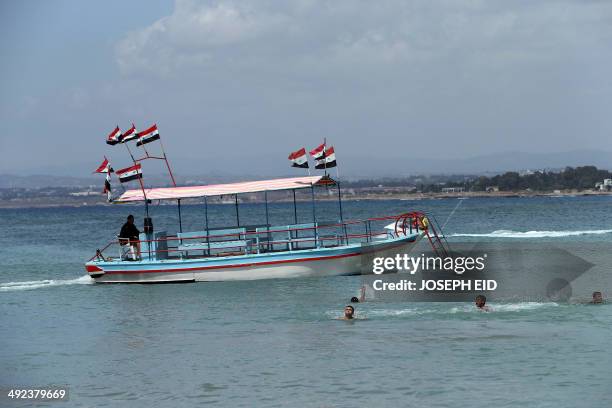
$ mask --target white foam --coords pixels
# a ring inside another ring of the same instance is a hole
[[[546,307],[556,307],[560,305],[558,303],[550,302],[521,302],[523,303],[501,304],[494,304],[490,306],[493,311],[507,312],[511,312],[527,310],[532,310],[541,308]]]
[[[0,292],[5,291],[9,291],[28,290],[47,287],[61,286],[79,284],[91,284],[95,282],[89,275],[85,275],[76,279],[66,280],[51,280],[53,279],[46,280],[32,281],[12,282],[0,283]]]
[[[378,309],[368,310],[364,313],[369,317],[399,317],[410,316],[435,315],[473,313],[482,313],[482,311],[476,308],[472,303],[467,302],[458,306],[449,305],[449,307],[439,304],[435,307],[429,307],[424,302],[421,307],[393,309]],[[496,303],[488,304],[491,312],[518,312],[559,306],[559,304],[552,302],[522,302],[518,303],[510,303],[500,304]],[[338,315],[338,311],[328,311],[327,315],[331,317]]]
[[[519,239],[540,238],[558,238],[571,236],[590,235],[599,235],[612,233],[612,229],[605,229],[601,230],[588,230],[566,231],[528,231],[524,232],[508,230],[497,230],[490,233],[479,234],[475,233],[458,233],[449,235],[449,237],[477,237],[500,238],[515,238]]]

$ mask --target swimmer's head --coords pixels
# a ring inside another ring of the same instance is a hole
[[[350,300],[351,303],[359,303],[359,299],[358,298],[354,296],[354,298],[353,296]]]
[[[475,299],[475,303],[476,307],[481,308],[482,308],[485,306],[487,298],[483,295],[477,295]]]
[[[603,297],[601,292],[599,291],[595,291],[592,295],[592,302],[595,303],[602,303],[603,301]]]
[[[344,309],[344,317],[348,319],[352,319],[354,314],[354,307],[350,305],[346,305]]]

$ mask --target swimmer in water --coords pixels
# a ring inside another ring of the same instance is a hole
[[[364,302],[365,300],[365,293],[366,289],[365,285],[363,285],[360,290],[360,294],[359,298],[355,296],[353,296],[350,300],[351,303],[357,303]]]
[[[350,305],[346,305],[344,309],[344,315],[339,319],[342,320],[350,320],[354,319],[354,307]]]
[[[486,297],[483,295],[477,295],[475,299],[475,304],[478,309],[484,311],[491,311],[491,309],[487,306],[486,305]]]
[[[592,295],[592,301],[589,303],[594,304],[600,304],[604,303],[602,292],[598,291],[594,291]]]

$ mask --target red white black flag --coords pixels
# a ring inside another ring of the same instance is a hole
[[[324,158],[326,153],[326,145],[327,144],[323,143],[311,151],[310,152],[311,156],[316,160],[320,160]]]
[[[305,148],[302,148],[299,150],[291,153],[288,158],[292,163],[292,167],[305,168],[309,168],[309,165],[307,157]]]
[[[150,127],[150,128],[139,133],[137,133],[138,137],[137,147],[151,142],[157,140],[159,140],[160,137],[156,124]]]
[[[104,193],[107,195],[107,201],[110,202],[112,201],[112,191],[110,177],[110,173],[109,171],[106,175],[104,187],[103,192]]]
[[[132,125],[130,129],[123,133],[123,136],[121,142],[124,143],[133,140],[138,139],[139,136],[134,124],[132,122]]]
[[[103,162],[100,165],[94,172],[97,173],[106,173],[105,182],[103,191],[107,196],[107,201],[110,202],[112,201],[112,194],[110,174],[113,170],[107,158],[105,157]]]
[[[107,158],[105,157],[104,156],[104,160],[98,167],[94,172],[95,173],[106,173],[113,172],[113,170]]]
[[[332,168],[337,166],[336,158],[333,146],[328,147],[323,149],[322,159],[316,160],[315,165],[315,169],[323,169]]]
[[[123,183],[142,178],[141,166],[139,163],[135,165],[127,168],[118,170],[115,172],[119,178],[119,182]]]
[[[107,136],[106,143],[110,145],[115,145],[122,142],[123,135],[119,127],[118,126]]]

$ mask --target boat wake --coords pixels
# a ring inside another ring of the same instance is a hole
[[[524,232],[508,230],[497,230],[490,233],[484,233],[480,234],[476,233],[463,233],[449,234],[448,237],[476,237],[499,238],[513,238],[518,239],[541,238],[558,238],[571,236],[590,235],[599,235],[612,233],[612,229],[606,229],[604,230],[588,230],[566,231],[528,231]]]
[[[93,284],[94,280],[87,275],[74,279],[66,280],[46,280],[32,281],[12,282],[0,283],[0,292],[12,291],[27,290],[49,287],[58,286],[72,285],[79,284]]]

